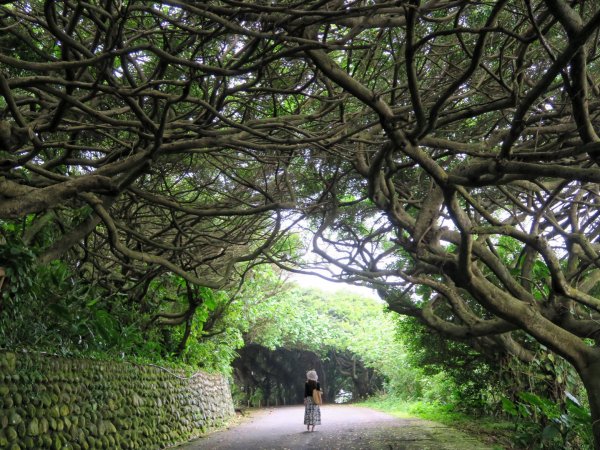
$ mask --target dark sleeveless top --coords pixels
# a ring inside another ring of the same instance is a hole
[[[312,392],[314,388],[315,387],[311,387],[311,386],[307,381],[305,384],[305,390],[304,397],[312,397]],[[316,389],[320,390],[320,385],[317,381],[316,385]]]

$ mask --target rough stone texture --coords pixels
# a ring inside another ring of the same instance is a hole
[[[220,424],[235,413],[228,381],[222,376],[200,372],[191,377],[158,367],[80,359],[69,359],[45,354],[0,352],[0,449],[22,450],[27,449],[71,449],[76,450],[99,449],[158,449],[186,441]]]

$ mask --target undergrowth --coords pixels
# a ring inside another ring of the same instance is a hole
[[[403,400],[390,396],[379,396],[370,398],[361,404],[368,407],[388,413],[397,417],[404,418],[415,417],[440,423],[454,428],[473,436],[496,449],[514,449],[511,437],[514,424],[508,421],[487,417],[476,417],[457,411],[453,405],[436,402],[410,401]]]

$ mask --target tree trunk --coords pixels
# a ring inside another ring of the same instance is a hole
[[[596,361],[581,371],[582,380],[587,390],[591,413],[592,425],[592,430],[594,438],[594,450],[600,450],[600,361]]]
[[[6,276],[5,269],[4,267],[0,267],[0,313],[3,309],[2,296],[2,287],[3,287]]]

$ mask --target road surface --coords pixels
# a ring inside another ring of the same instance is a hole
[[[308,432],[303,424],[304,406],[296,406],[269,408],[254,411],[240,423],[225,430],[211,433],[204,437],[173,448],[177,450],[306,450],[310,449],[337,450],[491,450],[492,448],[481,443],[472,438],[446,426],[414,418],[403,419],[363,407],[344,405],[325,405],[321,407],[322,417],[322,425],[316,427],[314,432]]]

